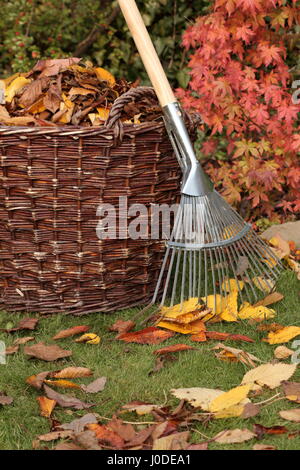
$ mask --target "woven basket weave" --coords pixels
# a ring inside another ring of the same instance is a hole
[[[119,117],[125,104],[146,96],[157,103],[153,88],[139,87],[129,91],[115,101],[105,126],[98,128],[42,127],[0,127],[0,302],[3,309],[10,311],[34,311],[46,314],[58,312],[80,314],[94,312],[107,312],[147,302],[153,293],[164,250],[164,242],[157,240],[133,240],[129,239],[99,240],[96,233],[98,218],[96,214],[99,204],[105,202],[118,205],[119,196],[128,196],[128,204],[174,203],[179,192],[180,172],[162,120],[135,125],[123,125]]]

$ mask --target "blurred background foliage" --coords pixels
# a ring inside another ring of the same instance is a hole
[[[58,58],[70,56],[82,57],[106,68],[117,77],[125,77],[132,82],[138,78],[145,84],[149,83],[146,74],[123,18],[117,7],[117,2],[109,0],[0,0],[1,13],[0,22],[0,76],[6,76],[15,72],[25,72],[40,58]],[[186,56],[181,44],[181,36],[188,25],[199,15],[207,13],[211,4],[210,0],[137,0],[146,24],[150,27],[153,40],[169,77],[174,87],[178,86],[186,87],[189,78],[186,67]]]

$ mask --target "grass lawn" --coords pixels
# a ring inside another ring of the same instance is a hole
[[[177,334],[162,344],[153,346],[133,344],[128,344],[114,340],[115,333],[109,332],[107,328],[119,318],[129,319],[137,309],[132,309],[112,314],[95,314],[79,317],[56,315],[40,318],[36,331],[23,331],[12,334],[0,333],[0,339],[10,346],[16,337],[35,336],[35,342],[43,341],[49,344],[58,344],[65,349],[72,349],[73,357],[50,363],[35,359],[29,359],[22,353],[23,345],[18,353],[7,357],[7,365],[0,365],[0,390],[15,398],[13,404],[0,408],[0,449],[32,449],[32,441],[39,435],[49,432],[49,424],[46,418],[39,416],[39,409],[36,397],[43,394],[25,383],[28,376],[47,370],[57,370],[70,365],[92,368],[95,377],[107,376],[106,388],[98,394],[85,396],[84,392],[55,389],[61,393],[72,394],[85,401],[96,402],[96,406],[88,411],[95,412],[104,417],[110,417],[124,404],[133,400],[140,400],[156,404],[165,403],[175,406],[180,401],[169,393],[171,388],[188,387],[220,388],[226,390],[239,385],[244,374],[249,369],[241,363],[230,363],[218,360],[211,349],[217,342],[192,343],[187,336]],[[278,414],[280,410],[298,407],[287,400],[278,400],[273,404],[263,407],[261,413],[255,417],[247,419],[235,418],[213,420],[205,425],[197,423],[191,426],[193,430],[192,441],[199,442],[205,440],[204,434],[210,438],[224,429],[247,428],[251,430],[254,422],[265,426],[284,425],[291,431],[299,430],[299,424],[283,420]],[[283,300],[272,306],[277,313],[273,321],[286,325],[300,325],[300,311],[299,282],[293,273],[285,272],[280,279],[277,290],[285,295]],[[272,360],[275,347],[261,341],[266,335],[247,322],[219,323],[209,326],[208,329],[249,335],[256,343],[246,343],[227,341],[226,344],[246,350],[264,361]],[[275,436],[267,435],[260,441],[252,440],[242,444],[209,444],[209,449],[250,449],[257,442],[276,446],[278,450],[300,449],[300,436],[290,439],[287,434]],[[101,337],[100,345],[75,344],[74,337],[56,341],[50,339],[57,331],[81,324],[91,325],[91,332],[97,332]],[[154,364],[153,350],[179,342],[194,345],[196,350],[180,352],[177,361],[168,361],[163,369],[149,376]],[[52,416],[62,422],[67,422],[84,415],[86,411],[72,411],[56,406]],[[23,316],[0,312],[0,328],[15,325]],[[153,420],[153,416],[138,417],[133,413],[128,413],[122,417],[130,421]],[[252,401],[260,402],[276,394],[279,390],[266,391]],[[300,381],[300,366],[291,380]],[[79,383],[89,383],[94,379],[88,378],[74,380]]]

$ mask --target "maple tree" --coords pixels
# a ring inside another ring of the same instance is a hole
[[[208,15],[198,17],[183,35],[183,44],[190,53],[190,82],[187,90],[178,89],[177,93],[186,109],[200,111],[203,121],[200,149],[205,160],[206,169],[227,200],[239,208],[243,216],[254,222],[260,216],[279,223],[286,217],[293,219],[300,213],[300,164],[299,160],[300,140],[299,100],[294,99],[299,91],[293,89],[293,78],[287,62],[287,43],[300,19],[300,5],[296,0],[215,0]]]

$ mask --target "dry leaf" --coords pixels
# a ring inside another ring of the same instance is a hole
[[[93,333],[88,333],[84,334],[79,338],[74,341],[78,343],[83,343],[96,345],[100,343],[100,338],[97,334]]]
[[[191,334],[193,335],[201,333],[206,330],[205,323],[201,320],[197,320],[188,324],[178,324],[176,323],[163,320],[158,323],[158,326],[176,332],[183,334]]]
[[[291,382],[286,381],[282,382],[282,387],[286,398],[291,401],[298,403],[300,403],[300,383],[296,382]]]
[[[300,327],[294,326],[287,326],[275,332],[269,332],[268,337],[263,340],[267,342],[270,344],[275,344],[284,343],[288,342],[295,337],[300,335]]]
[[[258,439],[262,439],[266,434],[269,435],[279,435],[284,434],[288,432],[287,428],[283,426],[278,426],[266,427],[262,425],[258,424],[254,424],[254,431]]]
[[[253,417],[260,413],[261,409],[259,405],[252,403],[248,403],[244,405],[243,411],[241,415],[242,418],[246,419],[250,417]]]
[[[278,346],[274,351],[274,357],[278,359],[286,359],[292,355],[293,355],[294,351],[290,349],[285,346]]]
[[[50,371],[47,371],[34,375],[31,376],[26,379],[26,383],[38,389],[41,389],[45,379],[49,375]]]
[[[5,88],[5,99],[7,103],[11,103],[15,95],[21,91],[25,86],[26,85],[30,83],[30,80],[25,78],[21,76],[16,78],[10,83],[10,85]]]
[[[116,449],[120,449],[124,447],[125,442],[120,436],[113,431],[109,429],[109,427],[105,425],[95,424],[87,424],[87,428],[95,433],[97,438],[100,442],[100,444],[104,444],[107,445]]]
[[[87,450],[102,450],[102,446],[99,446],[97,436],[96,438],[95,432],[90,430],[87,430],[80,433],[76,434],[75,434],[74,438],[75,442]]]
[[[69,451],[80,450],[84,450],[83,448],[78,446],[75,444],[71,442],[61,442],[56,445],[54,449],[56,451]]]
[[[234,388],[218,396],[211,401],[209,407],[209,411],[216,413],[220,411],[240,403],[247,398],[248,394],[251,389],[251,384],[245,384],[247,385],[242,385]]]
[[[78,410],[82,409],[86,409],[91,407],[95,405],[92,403],[85,403],[78,399],[74,397],[66,395],[63,395],[56,392],[46,385],[44,385],[44,389],[47,396],[49,398],[56,401],[59,406],[64,407],[68,407],[73,408]]]
[[[77,334],[81,334],[84,333],[90,329],[90,327],[85,325],[79,325],[81,326],[77,326],[67,329],[63,330],[56,334],[52,339],[55,340],[69,337]]]
[[[5,353],[5,355],[11,355],[17,353],[19,349],[19,345],[14,345],[16,346],[11,346],[6,348]]]
[[[203,330],[198,333],[194,334],[191,335],[190,339],[191,341],[200,342],[206,342],[207,340],[206,331]]]
[[[61,379],[57,380],[44,380],[44,383],[48,383],[47,384],[55,387],[64,388],[70,388],[81,389],[81,386],[73,382],[67,380]]]
[[[37,397],[37,398],[40,408],[40,415],[46,417],[46,418],[50,418],[51,415],[54,408],[56,404],[56,401],[43,396]]]
[[[73,432],[71,431],[55,431],[53,432],[52,432],[38,436],[37,440],[38,439],[40,441],[50,442],[54,440],[63,439],[69,438],[73,436]]]
[[[171,392],[174,396],[181,400],[185,400],[189,402],[193,407],[199,407],[205,411],[210,411],[210,405],[213,400],[224,393],[224,391],[217,389],[211,389],[205,388],[193,387],[191,388],[186,388],[172,389]]]
[[[99,378],[87,385],[81,385],[81,388],[84,392],[89,393],[97,393],[103,390],[106,384],[107,379],[106,377],[103,377]]]
[[[275,291],[268,295],[264,298],[260,300],[253,305],[253,307],[262,306],[267,306],[282,300],[284,297],[284,295],[280,293]]]
[[[300,423],[300,408],[295,408],[297,409],[284,410],[279,412],[279,414],[282,418],[286,420],[295,422]]]
[[[69,367],[50,373],[51,377],[59,379],[60,378],[68,379],[86,377],[93,375],[92,371],[88,368],[82,367]]]
[[[226,444],[239,443],[247,441],[255,437],[254,433],[247,429],[236,429],[232,430],[228,430],[219,432],[213,439],[214,441],[222,444]]]
[[[68,357],[72,355],[72,352],[68,350],[64,350],[56,345],[47,345],[42,342],[35,344],[31,346],[24,346],[24,352],[25,354],[38,359],[46,361],[54,361],[58,359]]]
[[[252,384],[253,389],[257,388],[256,385],[263,386],[265,385],[270,388],[273,389],[279,386],[283,380],[287,380],[293,375],[296,369],[297,365],[295,364],[290,364],[280,363],[274,364],[270,363],[266,363],[248,371],[244,376],[242,380],[242,384]]]
[[[136,433],[134,428],[132,424],[128,424],[123,422],[121,419],[115,417],[110,421],[108,422],[107,426],[113,431],[121,437],[125,442],[129,442],[130,441],[135,437]]]
[[[142,344],[158,344],[173,336],[175,334],[168,332],[156,327],[148,327],[141,330],[133,332],[122,333],[117,336],[117,338],[128,343],[132,342]]]
[[[0,405],[9,405],[13,402],[13,398],[8,396],[2,392],[0,390]]]
[[[252,279],[252,281],[257,288],[263,292],[267,293],[271,291],[274,287],[276,282],[268,278],[265,278],[261,276],[257,276]]]
[[[154,410],[159,408],[159,405],[146,403],[139,401],[134,401],[129,403],[122,406],[122,409],[131,412],[135,411],[138,415],[142,415],[149,414]]]
[[[247,302],[245,302],[241,307],[238,314],[238,318],[243,319],[267,319],[272,318],[276,315],[274,310],[267,307],[261,305],[256,307],[252,306]]]
[[[230,360],[237,361],[241,362],[248,366],[253,367],[255,367],[255,362],[260,362],[262,361],[255,356],[241,349],[234,348],[227,346],[223,345],[222,343],[218,343],[215,347],[211,348],[214,350],[222,349],[219,353],[215,353],[216,357],[220,359],[232,361]]]
[[[282,259],[290,255],[290,248],[289,243],[285,240],[278,234],[277,234],[269,240],[269,244],[273,247],[272,249],[276,255],[279,259]]]
[[[189,431],[185,431],[178,433],[174,433],[170,435],[158,438],[159,439],[154,439],[153,444],[152,450],[161,450],[159,451],[168,450],[179,450],[186,449],[187,445],[188,445],[187,441],[189,436]]]
[[[194,347],[186,345],[187,344],[176,344],[170,346],[153,351],[153,354],[159,355],[163,355],[171,353],[183,351],[187,350],[191,350],[195,349]]]
[[[277,448],[271,445],[265,444],[256,444],[251,448],[254,450],[277,450]]]
[[[21,345],[26,344],[26,343],[35,339],[34,337],[24,337],[22,338],[18,338],[14,340],[13,344],[16,345]]]
[[[97,423],[97,417],[96,415],[92,413],[88,413],[81,417],[72,421],[69,423],[67,423],[60,425],[60,428],[64,430],[70,430],[77,434],[78,433],[82,432],[87,424]]]
[[[10,333],[22,330],[34,330],[38,322],[38,319],[32,318],[25,318],[20,321],[16,327],[8,329],[0,329],[0,331],[3,331],[7,333]]]
[[[233,334],[221,332],[213,331],[206,331],[206,337],[209,339],[223,341],[227,340],[234,341],[242,341],[252,343],[255,341],[253,339],[247,336],[238,334]]]
[[[135,327],[135,322],[134,322],[130,320],[127,321],[119,319],[108,329],[111,331],[115,331],[119,333],[125,333],[131,330]]]

